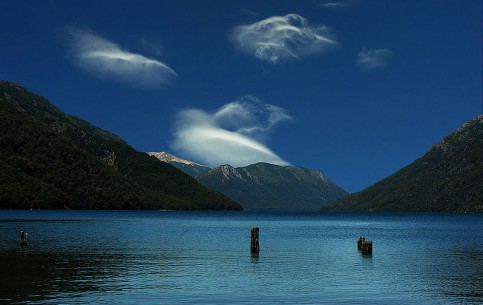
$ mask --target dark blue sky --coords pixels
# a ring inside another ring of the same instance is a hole
[[[230,1],[17,1],[0,0],[0,79],[16,82],[45,97],[61,109],[116,134],[140,151],[168,151],[180,157],[210,165],[229,163],[236,166],[262,161],[280,164],[291,164],[321,171],[348,191],[358,191],[374,183],[413,161],[446,135],[482,112],[482,0],[420,0],[388,1],[384,0]]]

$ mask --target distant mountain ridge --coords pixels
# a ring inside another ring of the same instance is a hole
[[[358,193],[352,194],[339,200],[325,209],[340,211],[429,211],[452,212],[483,212],[483,114],[466,123],[435,145],[431,147],[425,155],[392,175]]]
[[[65,208],[78,209],[183,209],[206,210],[240,210],[241,206],[217,192],[208,190],[191,177],[172,166],[135,150],[117,136],[94,126],[83,120],[66,114],[40,96],[32,93],[20,85],[0,80],[0,209],[61,209]]]
[[[265,163],[259,163],[243,167],[235,168],[229,165],[223,165],[212,168],[179,158],[164,152],[159,153],[148,153],[175,166],[196,178],[202,184],[208,188],[222,193],[226,196],[242,204],[245,210],[284,211],[317,211],[321,205],[326,205],[348,194],[347,193],[317,170],[310,170],[293,166],[281,166]]]

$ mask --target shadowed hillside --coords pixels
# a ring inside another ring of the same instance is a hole
[[[170,165],[135,150],[117,136],[96,127],[81,119],[65,114],[42,97],[34,94],[19,85],[0,80],[0,208],[6,209],[21,208],[59,209],[63,208],[84,209],[209,209],[220,210],[241,209],[240,205],[218,193],[208,190],[192,178]]]
[[[468,122],[434,146],[422,157],[392,175],[360,192],[346,196],[327,208],[331,210],[344,211],[433,211],[456,212],[483,212],[483,114],[475,119]]]

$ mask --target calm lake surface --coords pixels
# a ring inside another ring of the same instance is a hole
[[[0,211],[0,303],[29,304],[418,304],[483,303],[483,214],[376,214],[314,213],[302,214],[237,212],[93,211]],[[260,253],[257,258],[250,255],[250,229],[253,225],[260,227]],[[374,241],[373,256],[363,256],[357,249],[357,239],[361,234]],[[29,233],[29,245],[23,248],[19,245],[20,229]]]

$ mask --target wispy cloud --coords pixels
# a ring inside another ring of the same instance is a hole
[[[111,80],[131,85],[131,86],[143,89],[161,89],[173,82],[177,76],[176,72],[164,63],[158,60],[124,50],[117,44],[102,37],[91,31],[70,27],[64,30],[70,57],[73,63],[84,70],[101,79]]]
[[[317,4],[318,7],[326,9],[341,9],[353,5],[359,1],[357,0],[316,0]]]
[[[306,19],[299,15],[295,14],[289,14],[285,16],[276,16],[270,17],[252,24],[238,26],[233,29],[231,35],[232,41],[238,50],[252,56],[258,59],[274,63],[295,59],[299,59],[305,56],[318,53],[322,53],[336,46],[337,46],[333,31],[325,25],[311,25]]]
[[[325,3],[319,3],[319,5],[317,6],[324,8],[342,8],[347,6],[347,3],[333,2],[327,2]]]
[[[365,48],[357,54],[356,63],[359,68],[366,71],[371,70],[382,68],[386,66],[388,60],[393,54],[392,50],[386,49],[367,49]]]
[[[289,164],[262,143],[274,126],[283,121],[292,120],[286,110],[276,106],[264,103],[252,96],[247,96],[222,106],[216,111],[211,113],[198,109],[188,109],[178,113],[175,129],[174,140],[172,146],[174,150],[207,165],[216,166],[224,164],[229,164],[233,166],[244,166],[260,162],[266,162],[281,165]]]

